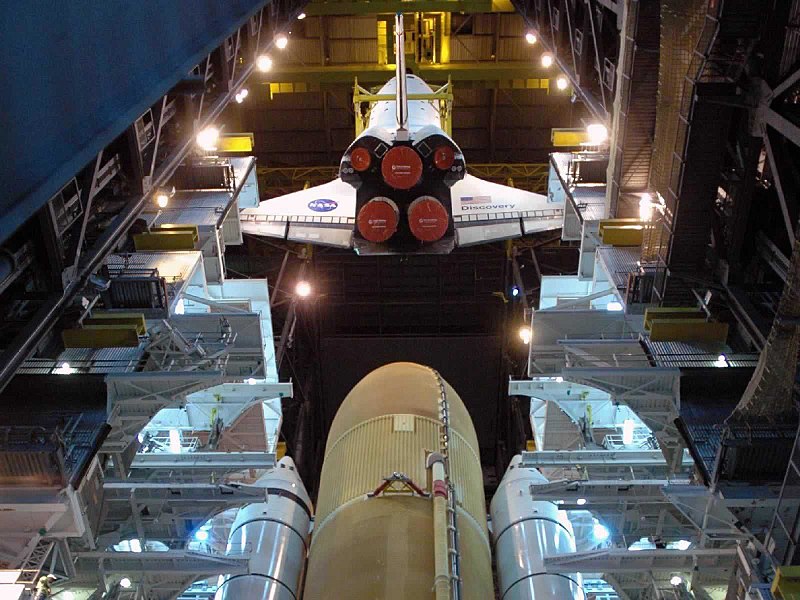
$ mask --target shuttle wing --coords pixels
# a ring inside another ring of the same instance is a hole
[[[456,234],[456,241],[459,246],[465,246],[517,237],[525,234],[561,228],[565,204],[550,201],[546,196],[486,181],[467,174],[463,180],[456,182],[451,189],[452,212]]]
[[[328,183],[260,202],[259,207],[241,210],[240,217],[243,233],[280,238],[298,242],[320,244],[348,248],[352,246],[352,236],[355,225],[356,199],[356,189],[338,178]]]
[[[558,229],[562,226],[564,203],[550,202],[546,196],[489,182],[466,174],[464,179],[455,183],[451,189],[451,208],[457,246],[466,246],[518,237],[525,234]],[[241,211],[240,216],[243,233],[286,239],[292,241],[348,248],[353,247],[353,235],[356,225],[356,189],[337,178],[331,182],[261,202],[258,208],[248,208]]]

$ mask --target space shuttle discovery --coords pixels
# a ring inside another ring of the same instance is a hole
[[[464,156],[457,144],[443,129],[437,100],[416,99],[435,93],[422,79],[406,72],[404,51],[405,39],[402,14],[397,14],[395,23],[396,74],[377,94],[394,96],[395,100],[377,102],[372,106],[367,127],[350,145],[341,159],[338,178],[328,183],[261,202],[258,208],[245,209],[240,213],[244,233],[353,249],[360,254],[448,253],[456,246],[464,246],[517,237],[524,234],[556,229],[562,225],[563,203],[552,202],[545,196],[482,180],[468,174]]]

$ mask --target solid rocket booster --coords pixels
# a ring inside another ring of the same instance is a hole
[[[583,600],[585,596],[582,587],[582,580],[578,574],[565,574],[547,573],[544,562],[546,557],[558,554],[574,553],[577,549],[572,526],[565,511],[560,511],[554,503],[536,499],[535,487],[549,482],[537,469],[521,467],[521,456],[517,455],[512,460],[491,502],[494,545],[500,596],[504,600]]]
[[[449,533],[441,510],[443,498],[454,499],[457,536],[456,567],[461,576],[461,597],[465,600],[485,600],[494,596],[481,467],[476,434],[468,412],[456,392],[432,369],[412,363],[395,363],[377,369],[360,381],[346,397],[332,424],[325,451],[304,598],[308,600],[343,598],[350,600],[400,600],[442,597],[442,586],[455,585],[446,563],[452,546],[441,548]],[[435,461],[447,434],[446,460],[455,497],[449,496],[442,482],[442,464]]]
[[[266,502],[255,503],[242,507],[238,512],[231,529],[226,556],[250,555],[248,573],[226,576],[216,592],[215,600],[295,600],[300,597],[307,550],[311,512],[311,501],[291,459],[285,456],[278,462],[277,466],[258,481],[254,487],[264,488]]]

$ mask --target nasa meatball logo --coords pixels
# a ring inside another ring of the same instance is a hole
[[[329,212],[334,210],[338,207],[338,203],[334,200],[330,199],[315,199],[308,203],[308,208],[313,211],[318,212]]]

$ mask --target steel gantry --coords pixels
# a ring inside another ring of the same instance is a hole
[[[112,591],[116,595],[129,589],[132,598],[144,598],[156,600],[171,600],[177,597],[196,580],[226,574],[244,574],[249,572],[249,554],[242,554],[235,557],[218,556],[208,553],[178,550],[160,552],[121,552],[117,551],[99,552],[80,552],[75,555],[75,576],[69,581],[70,586],[100,590],[105,595]],[[128,580],[126,586],[119,586],[123,577]]]
[[[185,157],[194,149],[196,132],[214,124],[254,70],[256,57],[274,43],[267,30],[293,18],[302,5],[291,1],[278,8],[261,3],[235,2],[225,8],[229,13],[225,19],[216,9],[206,22],[201,17],[192,22],[208,30],[190,31],[180,25],[181,11],[159,12],[171,34],[184,33],[188,38],[169,47],[181,50],[166,61],[160,46],[108,40],[108,48],[156,52],[137,61],[127,54],[109,67],[113,71],[123,65],[140,65],[144,71],[136,79],[126,67],[125,74],[104,82],[112,86],[96,97],[88,96],[92,103],[107,102],[111,105],[94,106],[80,116],[91,121],[81,123],[79,140],[73,133],[59,135],[65,123],[48,121],[51,114],[61,118],[63,111],[20,109],[15,114],[34,116],[34,120],[15,119],[14,125],[30,128],[16,137],[35,139],[31,132],[49,126],[29,149],[43,151],[42,157],[30,157],[29,163],[47,167],[55,160],[57,147],[67,152],[53,173],[40,174],[38,181],[28,181],[18,172],[8,178],[29,188],[9,193],[15,204],[6,211],[0,236],[4,240],[29,218],[34,210],[50,201],[49,218],[43,229],[49,260],[48,268],[55,280],[34,314],[9,342],[0,358],[0,390],[4,387],[115,247],[161,187],[165,185]],[[93,64],[64,52],[54,55],[46,44],[26,44],[26,53],[46,52],[39,65],[54,65],[53,56],[70,61],[69,74],[76,65]],[[102,226],[92,234],[91,244],[87,232],[88,221],[99,217],[92,207],[101,192],[109,192],[103,206],[117,206],[113,214],[102,214]],[[101,30],[112,35],[138,35],[134,27],[130,32],[110,24],[126,22],[122,19],[110,19],[107,30],[90,21],[94,34]],[[106,72],[102,70],[76,77],[46,79],[83,83]],[[112,106],[121,96],[119,80],[132,86],[124,106]],[[62,22],[53,14],[31,21],[43,24]],[[137,23],[148,23],[154,15],[146,14],[135,17]],[[93,56],[95,47],[79,46],[78,50]],[[108,186],[111,180],[125,180],[125,186]],[[27,77],[25,68],[12,70],[12,74]],[[75,238],[71,248],[64,248],[63,241]],[[27,39],[45,37],[39,29]],[[35,98],[52,98],[51,89]],[[60,90],[64,97],[76,97],[76,93]],[[29,34],[23,28],[14,29],[19,36]],[[156,73],[162,80],[147,79]],[[149,68],[161,64],[162,71]],[[96,39],[91,34],[79,39]],[[19,163],[3,160],[4,165]]]

